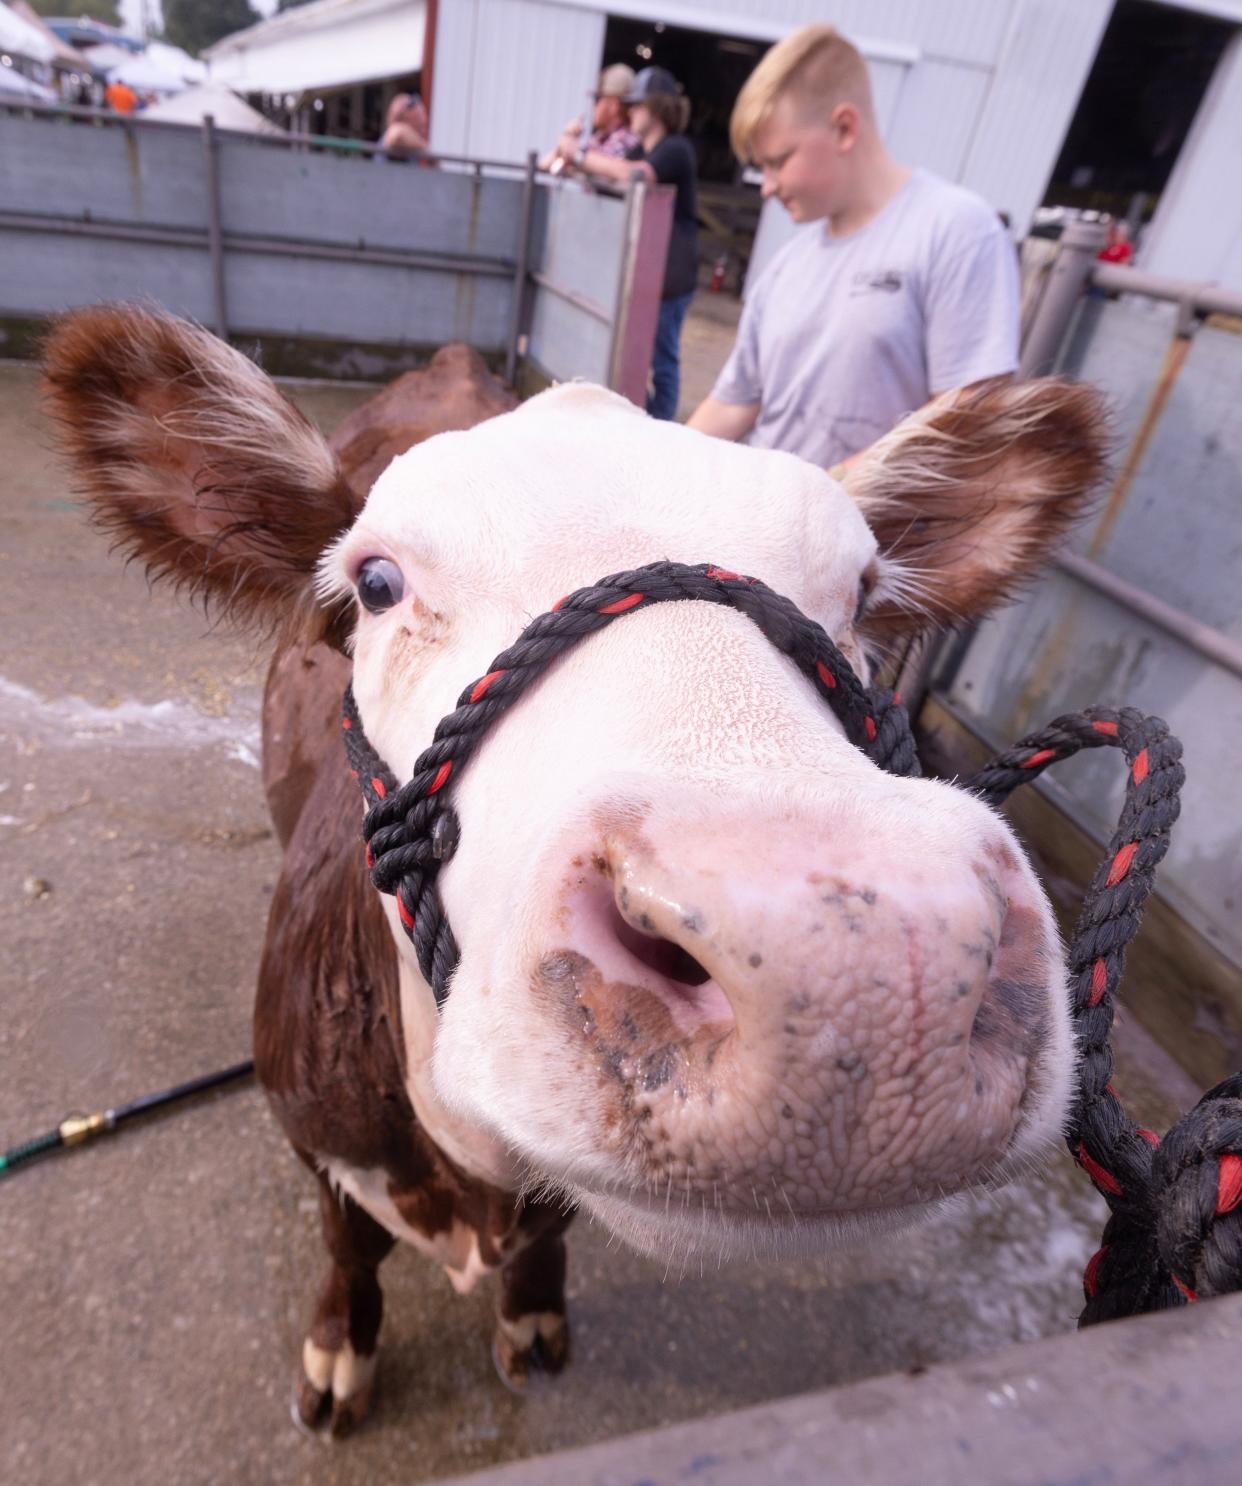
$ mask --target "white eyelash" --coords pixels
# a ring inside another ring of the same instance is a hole
[[[314,583],[316,599],[322,607],[329,608],[355,598],[354,585],[345,573],[342,564],[342,552],[348,540],[349,532],[341,535],[326,549],[317,562]]]
[[[911,564],[889,556],[880,556],[875,561],[877,579],[868,597],[864,613],[864,622],[868,611],[881,605],[888,605],[922,615],[928,614],[929,577],[923,570]]]

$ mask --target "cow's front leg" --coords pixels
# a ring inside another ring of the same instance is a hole
[[[526,1389],[532,1362],[552,1373],[561,1371],[569,1355],[569,1333],[564,1292],[566,1265],[565,1241],[560,1230],[539,1236],[502,1268],[496,1330],[493,1343],[493,1357],[501,1380],[517,1392]]]
[[[335,1438],[347,1434],[363,1420],[370,1401],[377,1361],[377,1342],[384,1304],[376,1270],[396,1242],[392,1235],[342,1192],[338,1198],[323,1175],[318,1176],[322,1231],[332,1261],[319,1295],[312,1324],[304,1342],[296,1398],[297,1413],[306,1425],[315,1425],[330,1407],[329,1431]]]

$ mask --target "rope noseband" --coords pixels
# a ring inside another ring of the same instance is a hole
[[[1069,954],[1073,1025],[1084,1062],[1066,1136],[1069,1150],[1111,1207],[1103,1245],[1087,1266],[1082,1324],[1183,1304],[1204,1296],[1242,1289],[1242,1073],[1217,1085],[1163,1140],[1129,1120],[1111,1084],[1113,1057],[1108,1041],[1117,982],[1179,810],[1181,746],[1162,721],[1132,710],[1095,709],[1058,718],[985,766],[965,787],[995,806],[1054,763],[1085,748],[1118,747],[1129,764],[1124,806],[1106,858],[1088,888]],[[921,773],[908,717],[893,693],[864,686],[825,629],[761,582],[714,566],[660,562],[607,578],[571,594],[533,622],[457,700],[403,786],[369,743],[350,688],[345,692],[342,725],[349,763],[369,806],[362,828],[373,885],[395,897],[400,918],[438,1005],[443,1005],[460,953],[438,895],[437,874],[456,849],[461,829],[450,799],[452,785],[488,730],[562,652],[624,615],[660,602],[696,599],[731,607],[749,618],[804,674],[835,713],[849,739],[882,769],[911,778]]]

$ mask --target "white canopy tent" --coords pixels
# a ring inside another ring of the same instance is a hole
[[[4,4],[0,3],[0,52],[21,57],[44,64],[50,64],[56,57],[57,49],[45,36],[39,28],[23,19]]]
[[[182,49],[163,42],[152,40],[147,43],[144,55],[166,71],[178,77],[183,83],[190,85],[205,82],[209,72],[205,64],[192,57]]]
[[[211,115],[216,125],[222,129],[273,136],[284,136],[286,132],[263,116],[226,88],[210,81],[149,106],[141,116],[146,119],[199,125],[207,115]]]
[[[106,77],[117,67],[128,61],[133,60],[137,54],[125,48],[112,43],[104,43],[84,48],[82,54],[95,74]]]
[[[144,54],[137,54],[109,70],[108,75],[109,81],[121,82],[140,93],[154,92],[164,94],[171,94],[183,91],[187,85],[182,78],[162,66],[155,60]]]
[[[423,0],[314,0],[310,3],[278,14],[266,21],[228,36],[203,52],[212,80],[244,93],[293,94],[341,88],[418,71],[422,65],[426,6]]]

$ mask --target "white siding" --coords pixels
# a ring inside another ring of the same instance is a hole
[[[442,0],[439,11],[433,93],[431,147],[436,152],[502,160],[523,160],[530,149],[544,150],[554,144],[567,120],[582,114],[598,78],[606,23],[604,13],[533,0]]]
[[[1153,273],[1216,283],[1242,292],[1242,155],[1242,35],[1234,35],[1222,57],[1141,248],[1138,265]]]
[[[647,19],[714,32],[773,40],[809,22],[830,22],[856,41],[887,42],[976,65],[990,66],[999,54],[1013,0],[834,0],[830,5],[823,0],[666,0],[614,0],[599,6],[615,15]],[[593,4],[595,0],[555,0],[567,9]]]
[[[987,97],[977,118],[960,179],[1011,218],[1016,232],[1023,235],[1042,196],[1088,75],[1113,6],[1113,0],[1020,0],[1010,7],[1010,25]]]
[[[1175,7],[1242,24],[1242,0],[1169,0]]]
[[[886,142],[894,156],[905,163],[924,167],[952,181],[961,180],[967,152],[991,83],[990,71],[924,56],[909,70],[894,114],[885,131]]]

